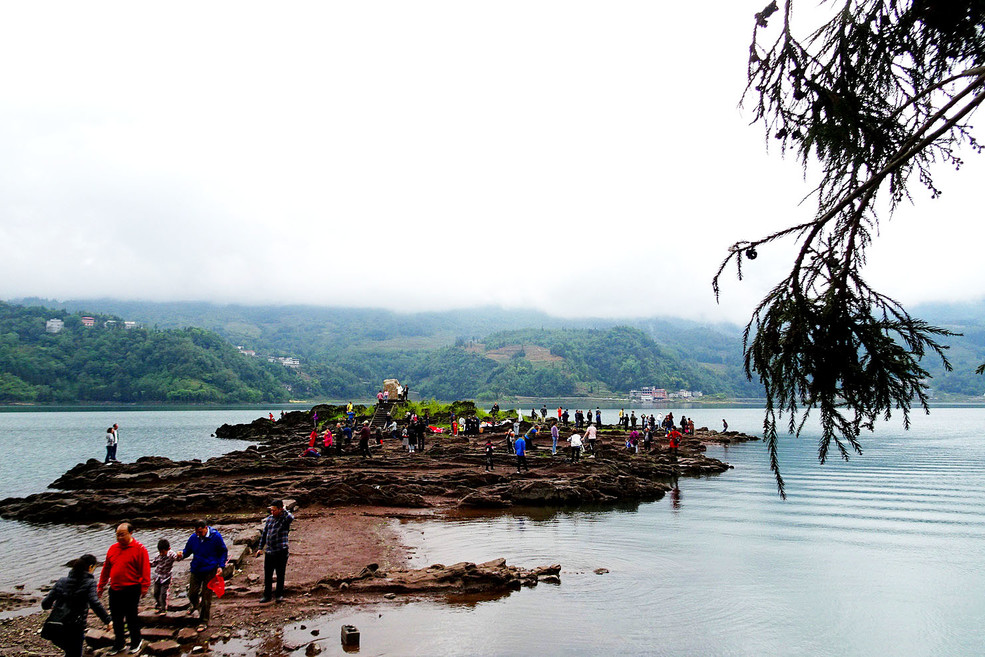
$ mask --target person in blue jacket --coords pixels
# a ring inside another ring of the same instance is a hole
[[[177,559],[181,560],[192,554],[188,586],[188,598],[192,606],[190,614],[198,610],[201,625],[207,625],[209,619],[213,592],[208,586],[209,581],[221,574],[226,564],[228,551],[221,534],[202,520],[198,520],[193,534],[189,538],[183,550],[177,552]]]
[[[515,441],[514,445],[517,461],[517,474],[520,474],[522,470],[528,471],[526,456],[526,441],[524,436],[520,436]]]

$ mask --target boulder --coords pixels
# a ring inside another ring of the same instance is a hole
[[[115,640],[114,632],[91,628],[86,630],[85,637],[85,642],[91,647],[95,649],[112,645]]]
[[[152,655],[162,655],[175,654],[179,652],[181,648],[180,644],[176,641],[172,640],[162,640],[157,642],[149,643],[145,648],[146,653]]]
[[[155,627],[141,627],[141,638],[150,642],[174,638],[176,632],[174,629]]]

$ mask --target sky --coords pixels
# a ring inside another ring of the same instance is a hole
[[[799,204],[812,187],[796,162],[768,145],[750,110],[739,108],[753,18],[764,0],[714,0],[708,3],[553,1],[168,2],[0,2],[0,298],[195,300],[245,304],[302,303],[425,311],[493,305],[540,310],[559,316],[634,317],[665,315],[741,323],[790,265],[792,242],[763,247],[741,283],[727,274],[718,304],[710,282],[729,246],[812,217],[811,203]],[[869,255],[868,276],[876,288],[905,302],[981,299],[985,260],[980,255],[982,157],[969,154],[963,171],[940,175],[941,200],[916,189],[914,202],[885,223]]]

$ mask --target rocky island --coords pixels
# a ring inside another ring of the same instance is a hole
[[[245,425],[219,427],[216,436],[248,440],[257,444],[213,459],[176,462],[162,457],[144,457],[133,463],[106,465],[95,459],[77,465],[51,484],[48,492],[0,501],[0,517],[30,522],[110,525],[128,518],[139,529],[189,527],[201,516],[220,529],[230,547],[229,584],[226,597],[215,605],[213,624],[199,634],[166,617],[153,619],[151,651],[166,654],[190,643],[202,643],[240,633],[270,641],[270,629],[291,619],[325,612],[326,607],[452,593],[504,595],[517,588],[543,582],[560,583],[560,564],[548,564],[529,570],[508,566],[503,558],[482,564],[463,563],[407,569],[407,555],[389,525],[392,518],[421,518],[486,509],[615,505],[658,500],[681,478],[723,473],[730,466],[704,454],[706,444],[758,440],[736,432],[723,433],[701,428],[683,439],[677,456],[671,454],[665,439],[656,440],[649,451],[625,449],[627,431],[611,427],[601,429],[597,454],[572,464],[563,446],[574,428],[562,426],[558,455],[551,456],[549,431],[542,431],[528,454],[529,471],[517,475],[515,459],[506,449],[506,425],[488,424],[480,435],[429,434],[424,452],[407,453],[400,441],[389,438],[374,442],[370,459],[357,454],[354,446],[313,459],[299,455],[308,445],[315,414],[332,425],[345,409],[323,405],[306,412],[290,412],[275,421],[263,418]],[[285,499],[296,510],[286,603],[272,607],[258,604],[263,560],[251,557],[259,533],[257,525],[271,499]],[[29,616],[0,626],[0,655],[24,648],[7,643],[10,633],[31,620],[40,627],[40,619]],[[494,471],[484,471],[484,449],[487,439],[494,444]],[[105,646],[110,638],[99,630],[89,630],[90,645]],[[374,422],[374,408],[357,407],[356,422]],[[454,409],[458,417],[477,414],[470,402],[457,402]],[[438,414],[431,421],[447,425],[449,418]],[[400,406],[386,409],[399,418],[404,416]],[[182,583],[176,580],[173,591],[183,591]],[[532,425],[524,418],[521,432]],[[332,544],[331,556],[323,546]]]

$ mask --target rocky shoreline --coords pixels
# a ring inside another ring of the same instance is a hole
[[[708,476],[726,471],[731,466],[703,454],[707,443],[729,444],[759,439],[735,432],[723,433],[702,428],[684,439],[675,459],[661,439],[648,453],[632,453],[624,448],[626,432],[613,428],[602,429],[598,455],[570,464],[560,448],[573,429],[562,429],[558,456],[551,456],[549,432],[542,432],[528,456],[530,472],[515,474],[515,459],[507,453],[503,434],[493,433],[495,471],[484,472],[483,446],[489,434],[469,436],[429,435],[424,453],[407,454],[396,440],[386,439],[367,460],[353,453],[316,458],[300,458],[312,426],[309,413],[293,412],[275,423],[263,418],[249,424],[219,427],[216,436],[256,441],[258,445],[211,459],[176,462],[162,457],[146,457],[129,464],[105,465],[94,458],[71,469],[49,486],[56,490],[0,501],[0,517],[35,523],[90,524],[107,525],[126,518],[140,529],[188,527],[200,516],[221,529],[236,556],[236,566],[230,565],[230,596],[217,605],[218,627],[193,636],[186,632],[181,646],[198,645],[239,632],[257,634],[272,624],[324,610],[324,605],[356,604],[452,591],[503,594],[541,580],[559,584],[561,565],[553,564],[528,571],[505,565],[505,561],[406,569],[406,556],[376,533],[392,517],[434,517],[451,510],[612,505],[661,499],[681,477]],[[305,575],[287,577],[292,591],[285,606],[257,608],[257,566],[262,574],[262,560],[252,560],[253,535],[270,498],[291,499],[299,508],[300,538],[310,543],[311,554],[306,568],[304,552],[292,550],[291,573],[306,569]],[[333,523],[370,533],[346,563],[323,563],[319,556],[320,532],[335,532]],[[28,638],[52,649],[24,628],[41,625],[39,615],[0,622],[0,654],[22,654]],[[177,639],[159,639],[156,655],[179,651]],[[107,639],[93,634],[89,642],[96,647]]]
[[[512,472],[514,460],[506,451],[503,436],[496,436],[495,471],[483,472],[485,436],[432,435],[425,453],[406,454],[398,443],[389,439],[374,449],[374,458],[364,459],[354,453],[318,458],[298,458],[307,441],[310,422],[295,420],[292,424],[266,423],[279,429],[260,435],[254,424],[220,428],[218,434],[259,441],[259,445],[206,460],[177,462],[161,457],[143,457],[133,463],[106,465],[94,458],[78,465],[50,484],[51,491],[0,501],[0,517],[35,523],[89,524],[106,522],[108,518],[128,518],[137,526],[185,526],[201,515],[219,524],[243,522],[273,498],[293,498],[301,507],[317,504],[328,506],[370,505],[412,509],[443,507],[506,508],[516,506],[569,506],[657,500],[665,494],[676,478],[719,474],[730,466],[704,454],[706,442],[731,443],[759,439],[734,432],[724,433],[700,429],[683,440],[677,459],[672,458],[663,440],[648,453],[633,454],[623,448],[625,431],[602,429],[598,456],[574,464],[567,462],[559,445],[559,456],[550,457],[549,438],[538,438],[528,457],[531,472],[519,475]],[[567,427],[561,431],[561,446],[573,430]]]

